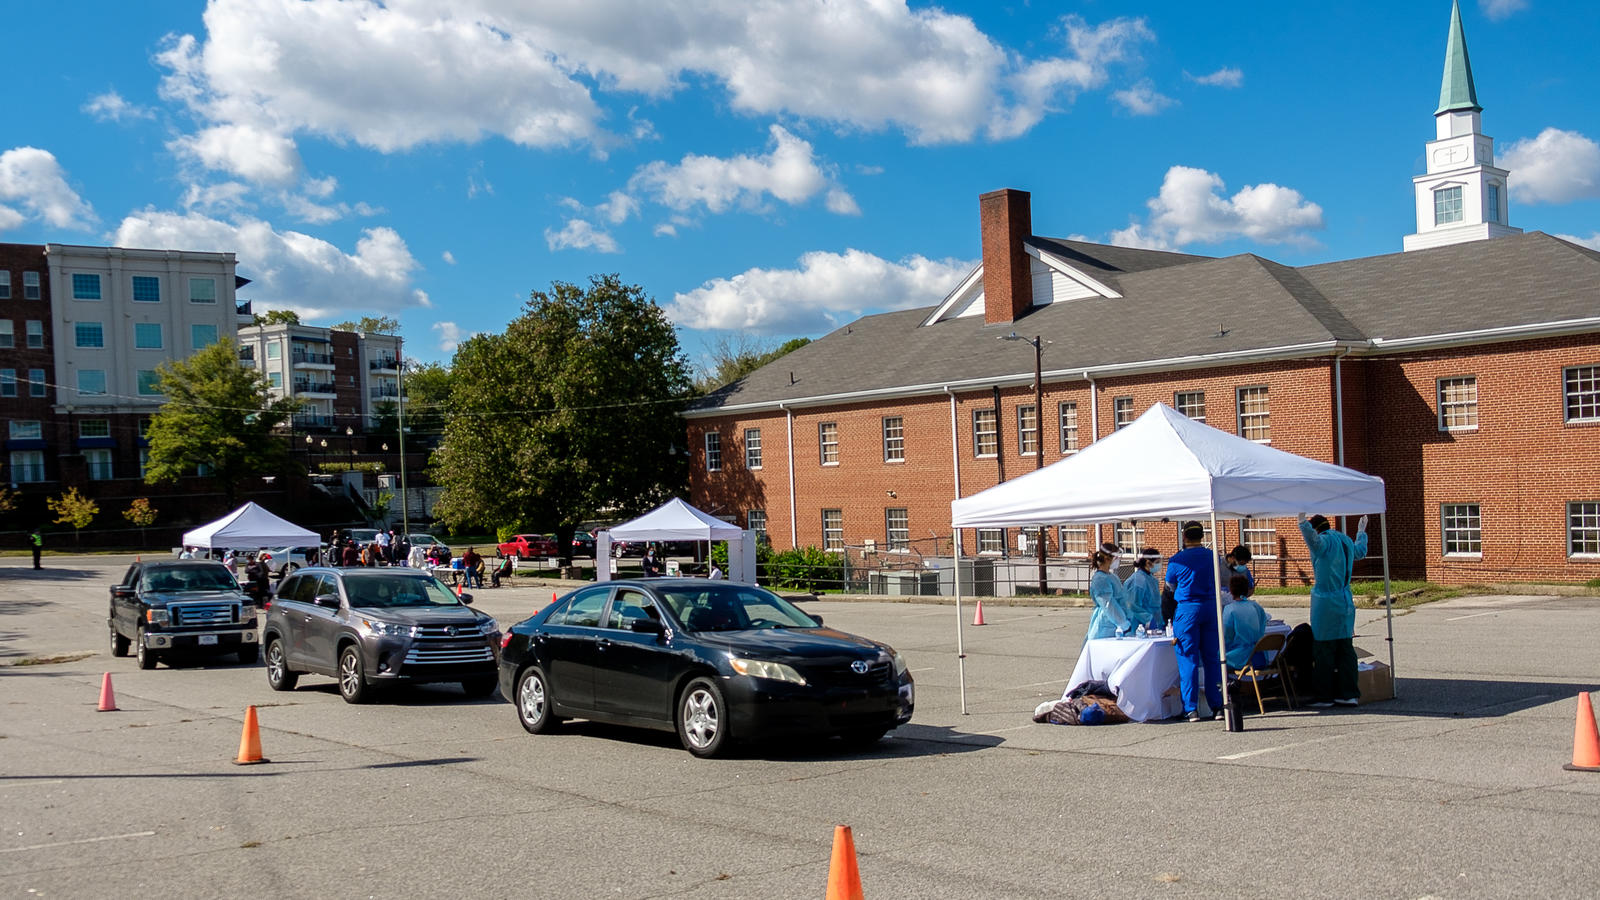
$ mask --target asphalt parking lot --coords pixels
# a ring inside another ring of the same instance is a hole
[[[142,671],[105,649],[106,586],[122,565],[106,558],[53,559],[37,574],[20,558],[0,559],[0,664],[0,748],[0,895],[20,897],[107,897],[156,892],[173,897],[823,897],[834,824],[853,825],[866,897],[1592,897],[1594,837],[1600,830],[1600,774],[1563,772],[1571,752],[1576,693],[1600,682],[1600,601],[1590,598],[1472,597],[1426,606],[1395,617],[1398,699],[1353,710],[1278,712],[1247,718],[1245,733],[1182,723],[1069,728],[1030,723],[1033,706],[1060,693],[1081,644],[1087,609],[986,608],[987,627],[966,630],[968,713],[960,714],[952,608],[900,603],[806,603],[834,626],[888,641],[907,654],[918,682],[916,718],[872,750],[853,754],[827,744],[759,746],[728,760],[696,761],[670,735],[572,723],[552,736],[527,736],[503,700],[467,701],[453,685],[392,692],[368,707],[343,704],[331,679],[308,677],[289,695],[269,691],[262,667],[210,664]],[[478,591],[478,605],[508,626],[551,599],[547,588]],[[235,767],[244,707],[257,705],[267,765]],[[1382,612],[1361,611],[1356,643],[1383,656]],[[119,713],[95,712],[101,674],[113,672]],[[19,659],[93,654],[47,665],[14,666]],[[1294,623],[1304,609],[1271,610]]]

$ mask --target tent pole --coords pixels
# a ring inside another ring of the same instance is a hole
[[[953,570],[957,627],[957,643],[958,675],[961,715],[968,715],[965,688],[965,658],[963,638],[963,624],[959,567],[961,549],[960,528],[955,528],[953,536]]]
[[[1397,697],[1397,689],[1394,674],[1393,604],[1391,589],[1389,558],[1389,543],[1387,537],[1387,516],[1386,511],[1380,514],[1380,535],[1383,542],[1383,568],[1388,650],[1391,686],[1391,699]]]
[[[1232,731],[1231,714],[1231,699],[1226,683],[1225,666],[1226,650],[1223,617],[1220,555],[1217,545],[1221,543],[1214,508],[1210,514],[1211,532],[1213,536],[1212,563],[1214,584],[1215,612],[1218,631],[1217,635],[1219,654],[1221,684],[1220,684],[1223,706],[1221,713],[1225,731]],[[1217,677],[1214,672],[1205,671],[1205,678]]]

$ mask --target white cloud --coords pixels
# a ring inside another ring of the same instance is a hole
[[[1111,243],[1157,249],[1172,249],[1194,243],[1215,243],[1242,237],[1263,243],[1308,245],[1314,242],[1306,232],[1324,227],[1322,207],[1304,199],[1298,191],[1271,183],[1247,186],[1230,197],[1223,196],[1225,184],[1219,175],[1200,169],[1174,165],[1166,173],[1158,196],[1146,202],[1151,214],[1148,223],[1137,223],[1111,233]]]
[[[684,327],[746,329],[783,334],[816,333],[869,312],[918,307],[937,303],[976,263],[952,259],[933,260],[917,255],[894,262],[852,248],[842,253],[815,251],[803,255],[797,269],[750,269],[733,277],[714,279],[689,292],[676,294],[666,310],[671,318]]]
[[[98,120],[118,122],[129,120],[150,119],[154,117],[154,110],[128,102],[113,89],[90,99],[80,110]]]
[[[456,265],[457,261],[453,254],[449,249],[442,252],[441,257],[443,261],[450,265]]]
[[[168,147],[180,156],[200,163],[209,168],[225,171],[251,182],[282,187],[293,183],[299,176],[301,162],[295,143],[286,136],[250,124],[229,124],[207,128],[193,135],[181,136],[168,143]]]
[[[446,353],[454,353],[465,335],[464,331],[453,321],[442,321],[434,323],[431,327],[439,336],[439,351]]]
[[[852,197],[834,182],[833,174],[816,163],[811,144],[776,124],[769,127],[772,149],[764,156],[737,155],[728,159],[690,154],[673,166],[659,160],[643,166],[629,179],[628,190],[647,195],[652,201],[681,212],[701,205],[711,213],[724,213],[735,206],[758,211],[768,196],[792,205],[804,203],[819,192],[828,191],[827,207],[832,211],[848,214],[860,213]]]
[[[1502,20],[1528,7],[1528,0],[1480,0],[1479,4],[1480,8],[1489,19],[1497,21]]]
[[[1198,84],[1232,89],[1240,87],[1243,82],[1243,73],[1241,69],[1234,67],[1223,67],[1209,74],[1196,76],[1185,71],[1184,76],[1189,80]]]
[[[609,195],[607,200],[596,207],[596,211],[612,224],[621,224],[633,215],[637,214],[640,207],[639,202],[633,197],[622,191],[614,191]]]
[[[276,229],[267,221],[241,216],[229,222],[195,212],[179,213],[149,209],[124,218],[112,239],[117,246],[144,248],[168,248],[236,253],[239,273],[254,280],[247,296],[264,306],[293,309],[308,318],[368,311],[387,313],[430,304],[427,294],[413,286],[413,274],[420,267],[397,232],[387,227],[367,228],[351,254],[328,242],[300,232]]]
[[[1600,144],[1580,133],[1547,127],[1536,137],[1512,142],[1505,147],[1500,159],[1501,166],[1509,171],[1510,188],[1513,200],[1529,204],[1558,204],[1600,197]]]
[[[662,237],[675,237],[677,234],[677,229],[675,225],[669,222],[658,223],[654,228],[652,232],[653,236]]]
[[[1555,236],[1564,240],[1587,247],[1594,250],[1600,251],[1600,232],[1596,232],[1585,238],[1574,235],[1564,234],[1557,234]]]
[[[1134,115],[1154,115],[1177,102],[1171,98],[1163,95],[1156,91],[1152,82],[1146,79],[1127,89],[1114,91],[1112,95],[1113,100]]]
[[[23,146],[0,153],[0,229],[16,227],[29,219],[37,219],[57,228],[86,230],[99,221],[92,208],[68,183],[64,171],[52,153],[39,148]]]
[[[1058,102],[1072,102],[1079,93],[1101,87],[1106,83],[1112,65],[1137,59],[1136,45],[1153,39],[1154,35],[1142,19],[1117,19],[1091,27],[1079,16],[1066,16],[1061,22],[1069,55],[1026,62],[1009,76],[1009,86],[1017,100],[1011,105],[993,104],[986,131],[991,140],[1020,136],[1058,108]]]
[[[546,229],[544,235],[548,246],[551,251],[569,249],[586,249],[601,253],[621,253],[621,248],[617,241],[604,229],[598,228],[586,220],[574,218],[568,220],[562,230]]]

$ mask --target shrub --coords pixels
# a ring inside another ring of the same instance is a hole
[[[797,549],[772,552],[766,566],[769,579],[774,586],[794,588],[813,592],[826,588],[839,588],[843,580],[843,562],[840,556],[815,547],[806,547]]]

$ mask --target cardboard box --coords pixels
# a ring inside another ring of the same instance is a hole
[[[1369,658],[1358,662],[1358,681],[1360,693],[1360,704],[1365,705],[1371,703],[1393,699],[1394,694],[1391,670],[1386,663]]]

